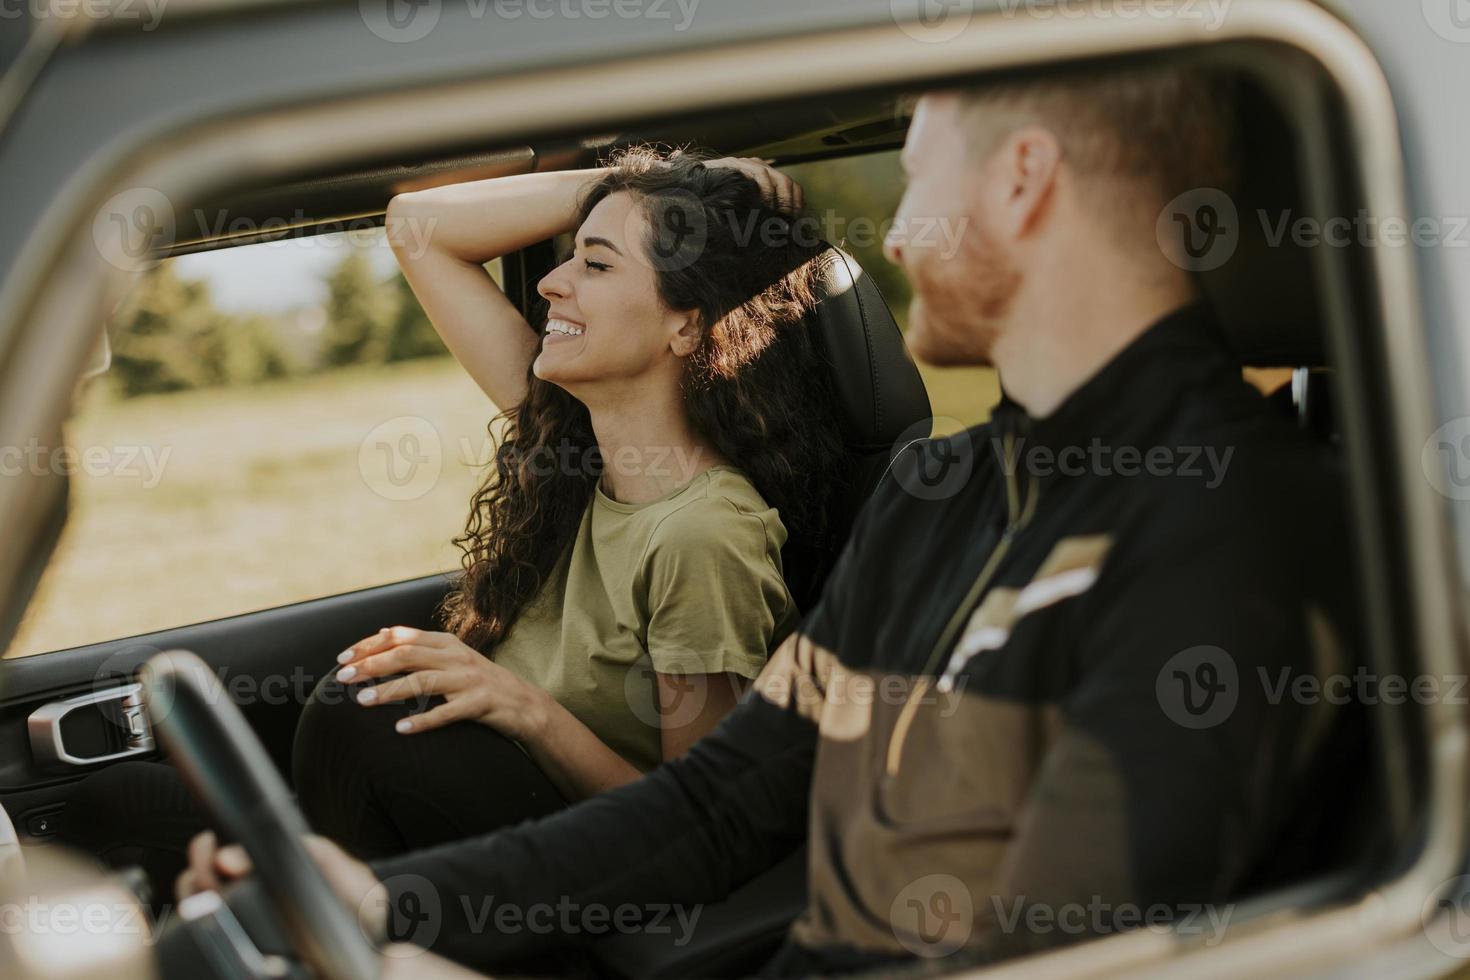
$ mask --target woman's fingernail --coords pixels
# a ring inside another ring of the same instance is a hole
[[[411,731],[413,727],[412,722],[407,719],[402,719],[396,723],[395,728],[398,733],[406,733]]]
[[[355,666],[347,666],[338,671],[338,677],[339,681],[346,682],[350,681],[357,674],[358,670]]]
[[[339,664],[345,664],[354,658],[354,650],[348,648],[339,654],[336,659]]]
[[[377,693],[375,688],[368,687],[357,694],[357,699],[360,704],[367,705],[376,702],[377,698]]]

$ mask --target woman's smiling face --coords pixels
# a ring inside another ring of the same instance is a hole
[[[573,256],[545,276],[538,284],[538,291],[550,304],[541,350],[532,367],[536,376],[573,392],[579,386],[645,378],[652,373],[682,368],[678,362],[696,347],[697,335],[690,325],[691,313],[668,310],[658,293],[656,273],[644,250],[648,232],[647,220],[632,193],[616,191],[597,203],[577,231]]]

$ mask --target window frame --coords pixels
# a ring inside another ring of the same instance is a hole
[[[523,141],[527,134],[595,129],[641,105],[640,117],[728,105],[735,90],[741,104],[876,88],[913,88],[977,73],[1165,51],[1203,51],[1234,43],[1284,49],[1308,59],[1330,80],[1347,126],[1348,163],[1373,214],[1409,214],[1400,137],[1392,95],[1372,53],[1346,24],[1309,0],[1238,0],[1229,19],[1217,28],[1166,18],[1119,23],[1088,14],[1075,20],[1011,18],[985,13],[985,24],[943,46],[908,46],[899,21],[826,30],[821,36],[727,40],[703,48],[491,77],[464,77],[413,92],[380,92],[242,114],[227,128],[181,129],[134,148],[53,201],[49,237],[19,283],[8,280],[0,309],[0,338],[21,337],[25,322],[48,322],[54,338],[14,345],[0,368],[0,389],[27,395],[0,412],[0,434],[53,431],[65,408],[63,395],[90,349],[92,298],[109,273],[89,243],[91,214],[119,187],[165,187],[187,200],[227,180],[234,146],[259,144],[275,167],[390,147],[403,151],[434,145],[451,135]],[[1384,356],[1381,366],[1352,361],[1359,344],[1340,302],[1329,317],[1330,343],[1374,386],[1359,404],[1345,405],[1347,450],[1355,482],[1386,498],[1404,533],[1400,547],[1370,528],[1368,563],[1387,555],[1404,580],[1394,598],[1377,597],[1380,628],[1390,629],[1386,606],[1393,601],[1419,670],[1440,675],[1459,672],[1465,654],[1457,628],[1459,596],[1448,513],[1418,473],[1418,434],[1433,430],[1432,384],[1414,255],[1381,248],[1364,263],[1376,289],[1362,321]],[[1125,934],[1002,967],[996,975],[1027,976],[1143,967],[1237,972],[1332,963],[1371,947],[1412,941],[1419,936],[1424,898],[1460,870],[1464,858],[1466,709],[1440,701],[1424,707],[1422,729],[1404,736],[1424,739],[1426,795],[1413,803],[1427,814],[1423,838],[1394,875],[1368,894],[1334,908],[1295,908],[1286,922],[1258,922],[1208,949],[1163,944],[1147,931]],[[40,515],[54,511],[58,488],[39,477],[20,489],[0,485],[0,512],[50,526]],[[1371,445],[1368,415],[1376,400],[1387,412],[1385,445]],[[0,596],[22,587],[22,564],[0,562]],[[1360,525],[1384,503],[1370,499],[1357,507]],[[472,111],[487,103],[507,107],[495,118]],[[25,545],[32,555],[45,543],[40,533]],[[658,84],[671,76],[688,83],[675,87]],[[752,77],[752,63],[770,69]]]

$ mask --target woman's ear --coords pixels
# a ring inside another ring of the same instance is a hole
[[[697,313],[690,313],[685,318],[672,337],[670,343],[670,349],[677,357],[687,357],[693,354],[698,348],[702,333]]]

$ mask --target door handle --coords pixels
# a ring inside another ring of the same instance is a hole
[[[28,717],[27,726],[33,754],[37,764],[44,767],[57,765],[84,766],[113,761],[154,751],[155,743],[141,700],[141,684],[131,683],[43,705]],[[82,709],[94,709],[100,712],[108,722],[120,730],[111,740],[116,744],[113,750],[87,756],[68,750],[63,733],[63,723],[67,716]]]

